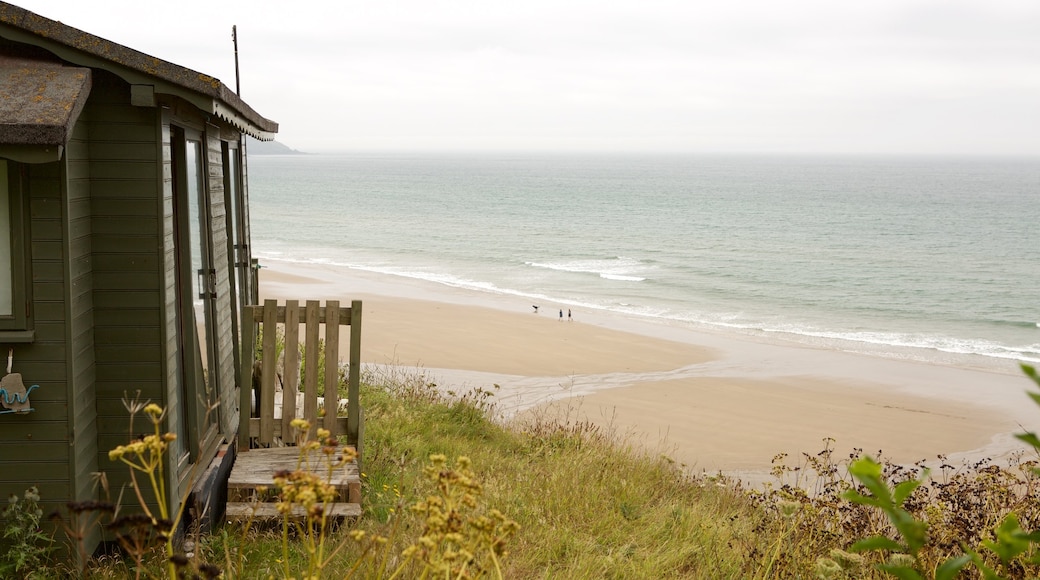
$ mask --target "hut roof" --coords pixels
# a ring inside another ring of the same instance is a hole
[[[0,143],[24,145],[65,145],[70,137],[72,126],[85,104],[91,84],[91,70],[86,68],[62,66],[58,63],[0,55]]]
[[[26,64],[22,69],[28,75],[45,82],[43,101],[53,97],[53,105],[69,106],[70,117],[62,121],[67,129],[78,113],[75,104],[81,93],[89,92],[89,73],[79,84],[78,93],[75,88],[77,75],[83,74],[83,67],[96,67],[111,71],[132,85],[152,85],[156,93],[167,93],[182,97],[201,109],[217,116],[234,125],[244,132],[262,140],[271,140],[278,129],[278,124],[261,116],[218,79],[143,53],[44,17],[14,5],[0,1],[0,38],[43,48],[66,62],[78,65],[74,67],[57,65],[35,57],[36,64]],[[53,126],[48,130],[38,127],[34,138],[41,139],[59,129]],[[25,86],[22,96],[36,99],[38,87]],[[52,109],[42,112],[54,116],[58,112]],[[0,112],[11,107],[0,102]],[[18,129],[10,128],[11,133],[17,133]]]

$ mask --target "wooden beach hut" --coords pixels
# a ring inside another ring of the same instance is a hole
[[[68,502],[99,499],[94,472],[105,472],[114,491],[127,482],[127,467],[109,460],[107,451],[128,441],[128,413],[122,401],[127,394],[156,402],[169,410],[165,427],[178,435],[171,448],[168,483],[173,498],[193,489],[192,504],[222,510],[221,488],[231,467],[239,422],[241,373],[239,342],[242,307],[256,303],[256,278],[251,263],[245,135],[268,141],[278,129],[215,78],[125,47],[0,1],[0,361],[3,389],[0,393],[0,497],[22,493],[30,485],[38,486],[46,512]],[[88,548],[100,542],[100,532],[92,533]]]

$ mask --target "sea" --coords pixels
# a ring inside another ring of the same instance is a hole
[[[524,300],[532,305],[550,302],[582,312],[597,311],[661,323],[905,359],[1008,368],[1016,361],[1040,364],[1040,158],[890,156],[512,154],[358,154],[249,156],[249,182],[253,253],[258,259],[328,264]]]

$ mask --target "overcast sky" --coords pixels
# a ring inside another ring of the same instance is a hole
[[[195,0],[155,3],[139,0],[13,0],[19,6],[145,53],[218,77],[233,90],[235,82],[231,26],[238,25],[242,97],[262,114],[280,124],[279,142],[310,152],[408,150],[595,151],[1040,154],[1040,0],[874,0],[866,3],[828,0],[699,1],[695,0],[383,0],[283,1]]]

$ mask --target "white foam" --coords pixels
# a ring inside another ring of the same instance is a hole
[[[599,276],[605,279],[620,281],[628,281],[641,282],[647,279],[644,277],[633,276],[614,274],[600,273]]]

